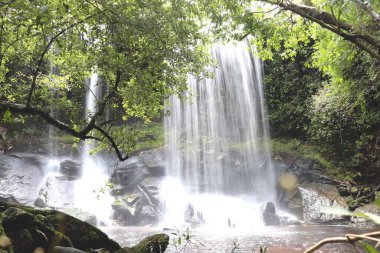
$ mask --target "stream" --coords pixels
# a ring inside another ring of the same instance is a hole
[[[343,226],[294,226],[290,227],[264,227],[260,228],[255,231],[238,231],[234,229],[227,231],[212,231],[190,230],[192,244],[189,244],[183,252],[201,253],[206,252],[223,252],[227,253],[234,252],[248,252],[246,253],[260,252],[260,246],[267,246],[267,253],[301,253],[319,241],[328,237],[341,236],[351,233],[363,233],[369,231],[360,229]],[[145,237],[153,234],[162,232],[161,229],[153,227],[101,227],[101,229],[109,235],[113,239],[125,247],[135,245]],[[314,252],[323,253],[341,253],[356,252],[354,247],[349,244],[342,244],[339,243],[326,245]],[[177,237],[170,234],[176,231],[165,231],[171,238],[171,242],[166,252],[178,252],[172,242]],[[232,250],[238,245],[235,251]],[[185,232],[186,229],[180,232]]]

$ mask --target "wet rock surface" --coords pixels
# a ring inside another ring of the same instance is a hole
[[[302,198],[303,216],[304,221],[312,223],[336,225],[339,224],[348,224],[349,217],[336,214],[331,214],[325,209],[332,208],[338,208],[344,210],[348,210],[348,206],[344,200],[339,194],[335,186],[325,184],[311,183],[306,183],[298,186]]]
[[[75,192],[75,181],[67,180],[66,177],[58,174],[53,174],[48,176],[40,189],[38,197],[44,202],[46,206],[55,207],[72,206]]]
[[[40,186],[40,181],[44,174],[42,166],[43,162],[39,156],[33,157],[29,154],[15,154],[11,155],[0,155],[0,192],[4,195],[13,196],[13,198],[22,203],[33,203],[36,198],[37,198]]]
[[[158,187],[161,180],[164,175],[164,167],[163,163],[164,159],[164,149],[153,149],[155,150],[144,151],[138,156],[132,157],[126,161],[119,164],[115,169],[111,177],[111,181],[114,185],[112,192],[112,194],[117,200],[117,204],[113,205],[114,213],[113,218],[123,225],[145,226],[146,225],[157,224],[161,216],[159,210],[160,202],[156,196],[158,195]]]
[[[332,207],[351,211],[358,207],[372,202],[375,198],[376,189],[366,186],[358,187],[347,181],[338,181],[331,179],[326,176],[327,169],[317,162],[311,159],[295,158],[288,155],[281,156],[277,154],[275,162],[278,177],[277,194],[279,207],[295,215],[298,219],[303,220],[307,223],[330,224],[347,224],[349,217],[324,213],[324,209]],[[281,178],[288,174],[292,175],[296,180],[294,184],[290,188],[284,187],[281,183]]]
[[[273,202],[266,202],[261,208],[261,215],[265,225],[268,226],[278,226],[281,224],[280,217],[277,215],[275,206]]]
[[[69,180],[79,179],[81,176],[81,165],[79,162],[72,160],[65,160],[61,162],[60,161],[59,172],[62,174],[68,177],[66,178]]]
[[[374,221],[369,218],[366,218],[358,216],[351,216],[349,224],[355,227],[365,228],[380,227],[380,224],[376,224]],[[375,203],[371,203],[355,209],[355,213],[375,215],[380,216],[380,208]]]

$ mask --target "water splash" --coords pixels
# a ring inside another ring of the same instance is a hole
[[[110,224],[110,220],[112,212],[111,204],[115,201],[109,193],[109,187],[108,189],[107,184],[109,177],[106,166],[100,157],[96,157],[89,155],[93,146],[91,142],[85,142],[82,154],[82,172],[81,179],[76,182],[75,197],[75,206],[81,209],[94,214],[101,221],[106,224]],[[101,96],[100,91],[99,79],[98,75],[95,71],[88,82],[88,89],[86,97],[86,118],[89,120],[96,112],[97,102]]]
[[[170,111],[172,116],[165,118],[166,134],[166,140],[168,149],[167,160],[167,174],[171,177],[163,182],[161,195],[165,204],[165,222],[176,224],[182,220],[188,205],[192,206],[194,215],[200,214],[206,226],[215,227],[226,226],[257,226],[260,222],[258,206],[262,201],[274,201],[274,174],[269,143],[269,134],[264,102],[261,61],[248,52],[249,47],[248,43],[242,42],[235,45],[213,46],[211,50],[212,56],[217,60],[219,67],[213,70],[216,79],[199,79],[189,76],[189,87],[195,95],[191,99],[191,103],[183,103],[179,99],[172,97]]]

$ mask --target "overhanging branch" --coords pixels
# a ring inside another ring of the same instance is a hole
[[[261,0],[264,2],[279,6],[284,10],[287,10],[297,14],[304,18],[316,23],[325,28],[356,45],[360,49],[368,53],[372,57],[380,62],[380,40],[372,35],[359,31],[353,26],[345,22],[340,21],[335,18],[333,14],[318,9],[314,7],[298,4],[293,3],[288,1],[278,0],[275,2],[272,0]]]
[[[16,104],[0,103],[0,112],[4,112],[8,110],[13,113],[16,113],[25,115],[36,116],[40,118],[49,124],[69,134],[74,137],[78,138],[82,140],[91,139],[102,141],[98,138],[87,134],[92,130],[96,130],[100,133],[108,140],[112,147],[115,151],[120,161],[124,161],[124,160],[128,159],[128,155],[123,156],[121,151],[117,145],[114,139],[110,136],[108,132],[103,129],[99,126],[95,125],[95,123],[91,124],[91,126],[87,125],[84,130],[78,131],[74,129],[68,125],[52,117],[46,112],[42,110],[28,106]]]

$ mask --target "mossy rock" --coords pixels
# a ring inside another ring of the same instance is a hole
[[[107,235],[97,228],[92,226],[89,224],[64,213],[52,210],[39,210],[28,207],[0,202],[0,211],[5,210],[3,214],[4,226],[5,234],[12,238],[11,234],[16,232],[18,230],[27,229],[32,230],[37,229],[43,232],[46,236],[50,244],[54,246],[74,247],[81,250],[87,250],[91,248],[105,248],[111,252],[119,250],[120,246],[113,240],[109,239]]]
[[[157,234],[145,238],[137,245],[133,247],[129,248],[124,248],[114,253],[164,253],[169,243],[169,236],[165,234]]]
[[[5,234],[11,238],[13,245],[14,243],[15,252],[31,252],[34,248],[39,247],[43,247],[47,249],[57,246],[73,246],[71,240],[67,237],[41,222],[36,216],[18,207],[9,207],[2,215],[2,225],[4,229]]]
[[[106,234],[97,228],[92,226],[89,224],[64,213],[56,211],[50,211],[45,217],[48,223],[52,224],[54,229],[66,235],[72,241],[75,248],[86,251],[91,248],[105,248],[111,252],[119,250],[120,246],[114,241],[108,238]]]

